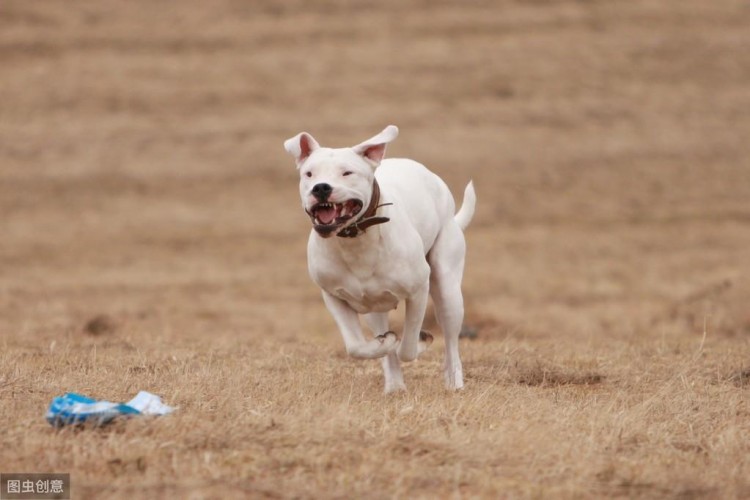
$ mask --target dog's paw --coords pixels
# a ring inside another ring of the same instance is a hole
[[[433,335],[430,333],[426,331],[422,330],[419,335],[420,341],[421,342],[425,343],[426,345],[427,346],[431,345],[434,339]]]
[[[402,379],[398,381],[386,382],[384,390],[384,394],[390,394],[403,392],[407,391],[406,386]]]
[[[396,348],[398,344],[398,340],[394,332],[388,332],[377,336],[373,339],[363,343],[350,346],[347,346],[347,351],[353,358],[368,359],[373,359],[383,357]]]
[[[389,331],[382,334],[375,337],[375,338],[382,346],[386,348],[390,348],[395,346],[398,340],[398,339],[394,331]]]
[[[445,369],[444,373],[445,387],[450,391],[457,391],[463,389],[464,385],[462,368],[459,366],[454,369]]]
[[[434,338],[429,332],[425,331],[420,331],[419,336],[418,350],[418,354],[420,354],[428,349],[433,342]]]

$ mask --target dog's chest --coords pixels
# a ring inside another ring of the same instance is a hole
[[[412,271],[420,266],[411,266],[408,271],[397,264],[375,260],[371,261],[366,258],[347,263],[343,260],[338,260],[323,266],[315,266],[311,269],[313,278],[320,287],[332,295],[345,301],[355,310],[362,314],[372,312],[386,312],[396,308],[399,301],[409,297],[415,288],[425,281],[425,276],[419,276]]]
[[[360,313],[375,312],[385,312],[395,309],[400,301],[409,295],[410,284],[409,276],[397,273],[380,263],[359,260],[355,265],[336,266],[328,271],[338,270],[338,272],[321,272],[319,285],[333,295],[349,303],[351,307]]]
[[[323,290],[346,302],[358,313],[385,312],[395,309],[400,301],[408,298],[428,282],[430,269],[424,256],[422,241],[416,231],[410,231],[408,227],[402,228],[396,233],[392,230],[395,226],[368,233],[353,240],[340,241],[312,237],[308,249],[308,263],[311,277]],[[388,224],[396,224],[395,219]]]
[[[398,296],[389,290],[361,290],[361,294],[354,290],[354,293],[346,288],[339,288],[333,291],[333,295],[347,302],[353,309],[362,314],[370,312],[386,312],[396,308],[400,299]]]

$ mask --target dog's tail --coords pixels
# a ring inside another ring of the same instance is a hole
[[[471,221],[475,212],[476,200],[476,194],[473,185],[473,181],[470,181],[465,189],[463,201],[461,208],[456,214],[454,218],[462,230],[465,230]]]

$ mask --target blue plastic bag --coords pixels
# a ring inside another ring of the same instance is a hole
[[[46,415],[46,420],[55,427],[62,427],[66,425],[76,425],[86,423],[90,423],[96,426],[107,424],[117,417],[122,416],[147,415],[164,415],[172,412],[174,408],[164,404],[158,396],[142,390],[129,403],[114,403],[107,401],[100,401],[75,393],[68,393],[62,396],[53,398]]]

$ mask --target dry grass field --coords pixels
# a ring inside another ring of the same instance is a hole
[[[74,498],[745,498],[750,494],[750,6],[746,0],[649,0],[321,1],[1,1],[0,9],[0,472],[71,472]],[[306,272],[305,247],[310,225],[298,202],[296,169],[281,142],[305,129],[326,145],[348,146],[371,136],[390,122],[402,129],[387,153],[418,159],[443,177],[457,195],[473,177],[479,197],[478,212],[467,232],[466,323],[478,336],[461,341],[467,388],[457,394],[444,391],[440,371],[442,339],[405,371],[408,393],[384,396],[379,363],[349,360],[334,324]],[[132,420],[97,429],[54,431],[42,418],[52,397],[71,391],[123,402],[140,390],[154,391],[179,410],[166,418]]]

